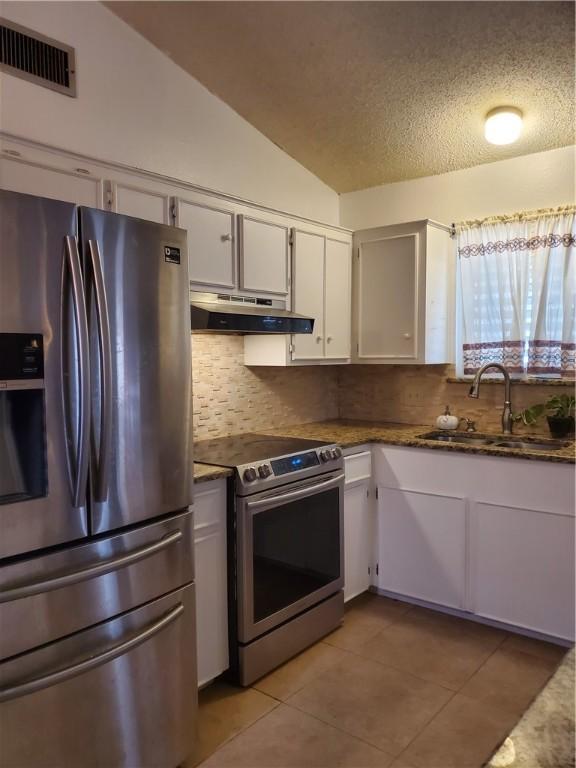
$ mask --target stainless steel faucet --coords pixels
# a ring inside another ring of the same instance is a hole
[[[488,362],[481,367],[477,372],[469,392],[469,397],[475,398],[479,398],[479,389],[482,376],[488,368],[496,368],[502,372],[504,378],[505,388],[505,397],[502,415],[502,429],[504,434],[512,434],[512,426],[513,422],[512,418],[511,395],[511,381],[509,373],[503,365],[497,362]]]

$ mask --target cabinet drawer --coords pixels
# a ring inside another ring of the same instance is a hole
[[[182,763],[192,751],[196,706],[194,624],[195,617],[194,586],[190,585],[135,610],[0,664],[0,700],[2,704],[0,738],[3,766],[25,766],[29,768],[45,768],[49,766],[82,766],[86,768],[101,768],[105,766],[153,766],[157,768],[171,768]]]
[[[5,658],[49,642],[133,608],[192,581],[194,572],[190,512],[177,517],[128,532],[3,566],[0,571],[0,658]]]
[[[345,464],[345,480],[346,484],[362,480],[370,479],[372,471],[372,458],[370,450],[346,456],[344,460]]]

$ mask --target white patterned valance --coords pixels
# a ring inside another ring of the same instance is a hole
[[[549,214],[495,218],[459,227],[458,246],[462,311],[462,341],[463,373],[472,374],[488,361],[501,362],[513,373],[539,375],[574,375],[576,364],[576,243],[575,208],[567,207]]]

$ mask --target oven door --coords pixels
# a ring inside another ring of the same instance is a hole
[[[254,495],[237,501],[237,520],[238,638],[241,643],[249,642],[343,588],[343,509],[344,475],[340,472],[288,485],[283,488]]]

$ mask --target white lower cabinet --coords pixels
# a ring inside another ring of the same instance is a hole
[[[225,671],[229,666],[228,643],[227,571],[226,518],[226,480],[216,480],[196,485],[194,507],[194,549],[195,563],[198,678],[198,686],[204,685]]]
[[[374,446],[375,481],[378,489],[378,587],[385,591],[468,612],[484,618],[565,640],[574,640],[575,554],[574,467],[570,465],[484,456],[475,456],[414,448]]]
[[[471,535],[471,606],[474,612],[485,617],[507,622],[531,630],[544,631],[558,637],[571,638],[574,632],[574,517],[492,504],[478,503],[472,506]]]
[[[344,572],[345,576],[344,595],[345,602],[368,590],[371,583],[371,570],[373,559],[373,550],[372,525],[373,515],[369,493],[370,485],[369,481],[365,481],[350,487],[346,487],[344,495]]]
[[[466,562],[465,555],[466,520],[466,503],[460,498],[378,487],[379,588],[450,607],[460,609],[464,607]]]
[[[344,599],[347,601],[368,590],[372,582],[376,554],[374,544],[374,519],[373,496],[371,492],[371,452],[369,447],[363,446],[345,456],[344,529]]]

